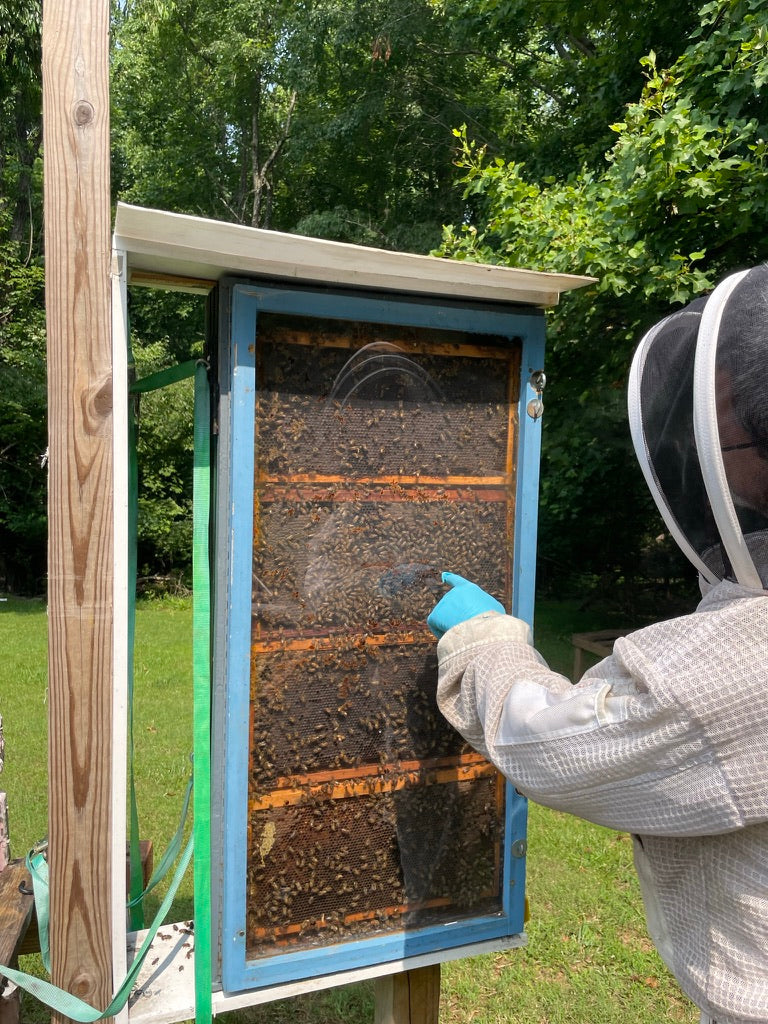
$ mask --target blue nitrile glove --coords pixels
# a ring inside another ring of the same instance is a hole
[[[452,587],[440,600],[427,618],[427,625],[439,640],[447,630],[461,622],[487,611],[494,611],[506,614],[502,604],[475,584],[456,574],[443,571],[441,579]]]

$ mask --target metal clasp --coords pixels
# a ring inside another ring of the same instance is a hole
[[[546,385],[546,375],[544,371],[540,369],[531,373],[529,380],[529,385],[534,391],[536,396],[527,403],[527,413],[533,420],[537,420],[543,416],[544,408],[542,397],[543,390]]]
[[[46,837],[35,842],[30,851],[30,857],[42,853],[47,853],[49,842],[47,837]]]

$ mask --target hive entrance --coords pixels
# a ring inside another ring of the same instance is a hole
[[[247,954],[250,958],[500,911],[504,788],[499,776],[441,718],[434,699],[437,672],[434,640],[424,619],[441,593],[440,570],[447,567],[508,598],[514,503],[513,457],[520,345],[491,337],[269,314],[258,317],[257,338],[247,912]]]

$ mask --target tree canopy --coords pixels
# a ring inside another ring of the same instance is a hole
[[[595,275],[597,286],[568,299],[551,318],[550,341],[555,413],[548,422],[543,479],[542,547],[561,565],[584,566],[598,552],[603,563],[626,574],[649,546],[649,532],[660,527],[636,468],[625,423],[624,394],[631,353],[643,330],[671,308],[712,287],[723,273],[764,260],[768,213],[766,167],[768,47],[765,0],[721,0],[704,5],[685,51],[666,68],[653,51],[641,59],[645,80],[641,94],[610,127],[616,137],[602,173],[586,167],[564,179],[536,180],[521,163],[491,156],[464,130],[458,131],[465,196],[479,213],[473,222],[447,228],[441,252],[452,257]],[[623,494],[621,515],[605,505],[607,496]],[[606,515],[612,518],[611,531],[605,534]]]
[[[40,5],[33,0],[0,0],[0,574],[12,588],[23,589],[43,577],[46,560],[46,439],[45,420],[46,398],[44,302],[41,254],[41,159]]]
[[[630,451],[623,395],[631,350],[645,327],[674,306],[709,288],[724,272],[765,258],[768,0],[721,0],[617,6],[602,0],[218,0],[124,0],[113,9],[112,90],[114,198],[247,224],[456,258],[594,275],[598,284],[568,297],[550,317],[540,544],[545,579],[561,579],[601,567],[615,578],[627,578],[664,549],[656,542],[661,530]],[[40,586],[45,560],[45,392],[41,233],[40,0],[0,1],[0,576],[17,589]],[[145,478],[142,556],[148,571],[184,569],[189,502],[185,444],[188,416],[183,391],[142,409]],[[138,363],[151,369],[185,356],[203,335],[202,311],[191,300],[134,294],[131,313]]]
[[[266,227],[424,251],[438,244],[446,210],[460,216],[461,195],[452,189],[453,127],[466,121],[485,138],[501,125],[502,113],[497,95],[484,81],[482,71],[451,44],[451,24],[426,0],[329,0],[315,3],[201,0],[181,0],[159,7],[155,0],[131,0],[117,21],[114,66],[115,147],[119,191],[126,199]]]
[[[625,104],[638,96],[642,87],[641,58],[654,48],[663,67],[676,60],[682,43],[697,23],[698,4],[689,0],[673,5],[663,0],[649,0],[645,4],[619,5],[602,0],[548,0],[543,4],[520,0],[439,0],[440,10],[455,23],[455,31],[466,51],[496,68],[499,87],[504,93],[506,115],[498,147],[506,159],[524,162],[535,179],[602,167],[606,150],[611,146],[610,124],[620,116]]]

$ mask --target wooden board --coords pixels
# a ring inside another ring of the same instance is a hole
[[[4,870],[10,859],[10,850],[8,826],[7,798],[5,792],[0,792],[0,871]],[[4,749],[2,715],[0,717],[0,772],[2,772],[4,760]]]
[[[0,792],[0,872],[6,867],[10,859],[10,845],[8,820],[7,797],[4,792]]]
[[[53,982],[96,1006],[107,1006],[112,994],[111,859],[113,508],[112,385],[110,290],[109,3],[105,0],[49,0],[43,12],[42,42],[47,341],[48,345],[49,523],[48,592],[49,640],[49,792],[50,938]]]
[[[9,966],[17,954],[30,922],[34,908],[34,901],[32,895],[21,891],[20,884],[26,889],[31,887],[29,873],[21,859],[9,864],[0,874],[0,963]]]
[[[633,631],[631,627],[615,629],[573,634],[571,640],[574,651],[574,660],[572,678],[573,683],[579,682],[584,670],[584,651],[593,654],[600,658],[604,658],[611,654],[615,640]]]
[[[376,999],[374,1024],[438,1024],[439,1016],[440,982],[440,964],[434,964],[429,966],[411,970],[395,975],[391,975],[377,980],[375,990]]]

